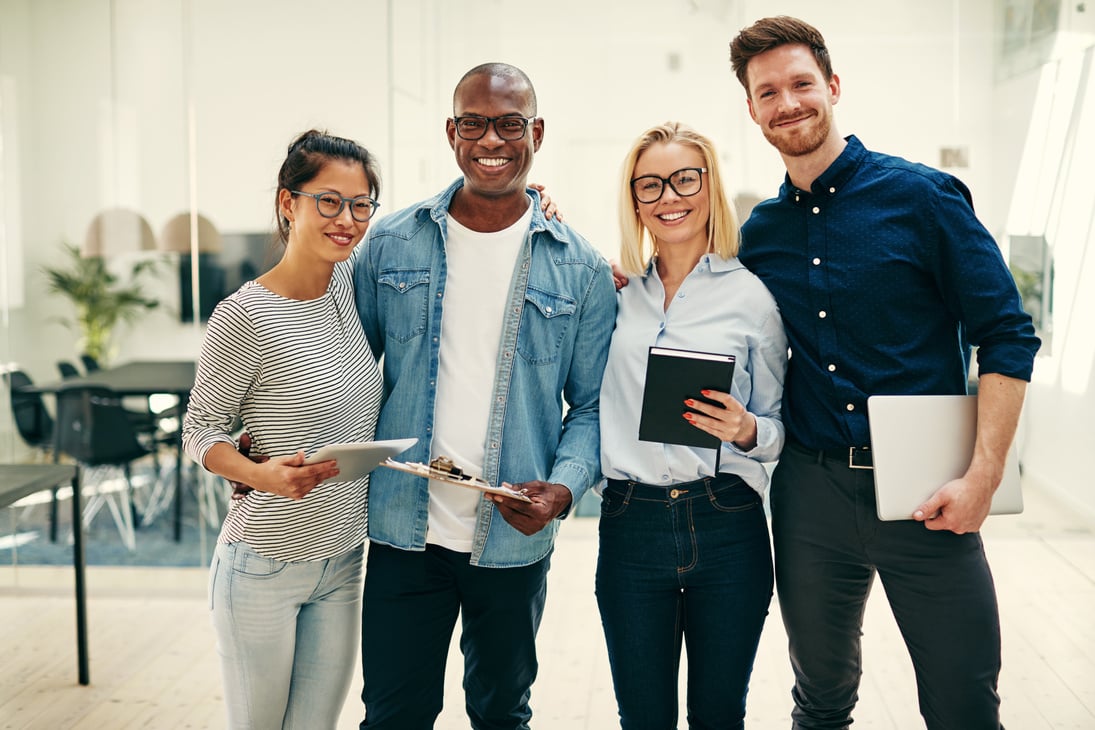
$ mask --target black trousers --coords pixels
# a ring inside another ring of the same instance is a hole
[[[846,459],[830,459],[789,442],[773,475],[771,497],[776,583],[795,676],[793,726],[796,730],[846,728],[850,724],[861,675],[861,631],[867,598],[877,571],[911,657],[916,676],[921,714],[930,730],[1000,730],[997,682],[1001,664],[999,617],[994,585],[979,533],[931,532],[915,521],[882,522],[877,518],[872,471],[849,469]]]
[[[367,556],[362,625],[363,699],[367,715],[360,727],[381,730],[430,730],[442,708],[445,667],[450,641],[458,616],[463,624],[460,645],[464,659],[465,707],[473,730],[527,730],[532,711],[529,707],[530,689],[538,670],[534,640],[542,617],[550,556],[527,567],[486,568],[469,565],[469,555],[430,545],[423,551],[405,551],[371,542]]]

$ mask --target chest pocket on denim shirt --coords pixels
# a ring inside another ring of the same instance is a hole
[[[378,277],[378,305],[387,336],[398,341],[404,342],[425,333],[429,300],[429,291],[430,273],[429,269],[386,269],[380,271]]]
[[[517,344],[518,353],[527,361],[535,365],[553,363],[558,359],[562,343],[569,336],[573,336],[570,330],[574,323],[577,305],[575,300],[560,294],[543,291],[529,286],[526,290],[526,299]]]

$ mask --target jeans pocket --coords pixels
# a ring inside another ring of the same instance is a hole
[[[630,490],[609,486],[603,490],[601,505],[601,519],[618,517],[625,512],[629,503],[628,498]]]
[[[744,484],[738,484],[713,491],[710,495],[710,502],[716,511],[727,512],[741,512],[758,508],[762,505],[761,496],[752,488]]]
[[[255,579],[263,579],[275,577],[287,568],[288,563],[261,555],[239,542],[233,565],[233,570],[236,574]]]

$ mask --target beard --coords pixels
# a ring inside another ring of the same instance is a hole
[[[767,140],[783,155],[793,157],[808,155],[818,149],[823,145],[830,133],[832,125],[832,115],[830,109],[819,110],[812,125],[791,135],[781,134],[767,126],[762,126],[762,132]],[[777,123],[783,120],[773,120]]]

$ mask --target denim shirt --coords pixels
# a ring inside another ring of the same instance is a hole
[[[599,478],[599,392],[615,318],[616,297],[610,269],[602,256],[564,223],[544,220],[537,192],[531,190],[533,213],[529,234],[518,255],[502,330],[485,446],[483,479],[493,484],[540,480],[566,485],[574,505]],[[399,457],[403,461],[428,462],[433,435],[443,298],[446,281],[446,215],[453,196],[463,184],[462,177],[438,196],[378,220],[354,255],[357,310],[375,356],[382,359],[386,399],[377,424],[376,439],[418,437],[418,443]],[[405,550],[425,550],[429,497],[427,479],[382,467],[371,475],[369,539]],[[479,505],[470,564],[485,567],[513,567],[535,563],[550,553],[559,524],[555,519],[533,537],[521,534],[501,517],[492,502],[483,498]]]

